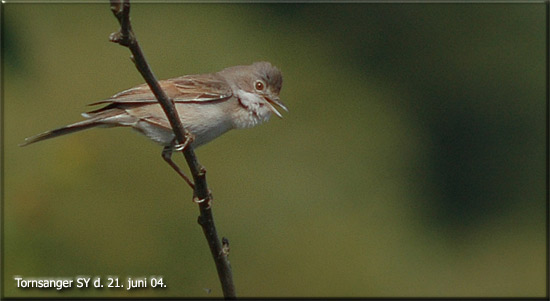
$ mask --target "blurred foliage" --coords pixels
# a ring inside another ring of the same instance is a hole
[[[545,4],[286,4],[133,4],[131,14],[136,34],[158,78],[217,71],[229,66],[268,59],[284,73],[282,98],[290,110],[283,120],[273,120],[255,129],[230,132],[196,152],[208,171],[208,177],[215,198],[214,210],[220,234],[228,237],[238,296],[495,296],[538,297],[546,295],[546,254],[545,107]],[[205,297],[221,295],[215,269],[196,218],[199,212],[191,200],[192,192],[160,158],[161,148],[127,129],[93,130],[20,148],[23,138],[78,120],[86,105],[143,82],[124,48],[108,42],[108,35],[118,28],[107,4],[34,4],[3,4],[2,35],[3,66],[4,224],[3,285],[6,296],[30,297],[83,296],[190,296]],[[29,277],[75,277],[79,275],[133,277],[163,275],[168,288],[127,291],[110,289],[24,290],[15,288],[14,275]]]

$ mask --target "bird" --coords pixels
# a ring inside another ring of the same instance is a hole
[[[283,117],[276,107],[288,112],[288,108],[279,98],[283,80],[281,71],[269,62],[256,62],[250,65],[233,66],[214,73],[187,75],[159,81],[161,88],[174,103],[183,127],[192,135],[191,146],[195,148],[206,144],[232,129],[250,128],[268,121],[272,113],[281,118]],[[163,146],[162,157],[192,188],[192,183],[171,159],[173,151],[182,151],[182,145],[177,144],[172,128],[162,108],[147,84],[143,84],[118,93],[107,99],[93,103],[89,106],[104,105],[104,107],[81,114],[86,119],[27,138],[20,146],[26,146],[41,141],[95,127],[131,127],[155,142]]]

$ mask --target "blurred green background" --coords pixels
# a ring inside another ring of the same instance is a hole
[[[546,292],[545,71],[545,3],[517,4],[133,4],[131,15],[135,32],[158,79],[217,71],[229,66],[268,60],[283,71],[284,81],[281,97],[291,111],[255,129],[232,131],[197,151],[214,195],[214,213],[220,235],[230,238],[231,258],[238,296],[544,296]],[[3,4],[2,33],[3,58],[4,228],[4,296],[150,296],[221,296],[221,291],[212,259],[197,220],[198,208],[191,201],[192,192],[160,158],[161,148],[130,129],[96,129],[20,148],[23,138],[82,119],[78,114],[90,109],[84,106],[144,82],[129,59],[129,51],[108,41],[108,35],[119,27],[107,4]],[[75,277],[79,275],[133,277],[162,275],[168,288],[127,291],[114,289],[26,290],[15,288],[14,274],[29,277]]]

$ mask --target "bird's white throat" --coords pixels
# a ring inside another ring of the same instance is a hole
[[[268,121],[272,113],[267,104],[266,100],[257,94],[244,91],[240,90],[235,96],[236,96],[243,110],[237,110],[233,121],[235,128],[248,128],[253,127],[262,123]]]

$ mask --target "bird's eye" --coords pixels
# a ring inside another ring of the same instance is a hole
[[[260,91],[264,90],[265,86],[263,82],[261,81],[256,81],[255,86],[256,90]]]

